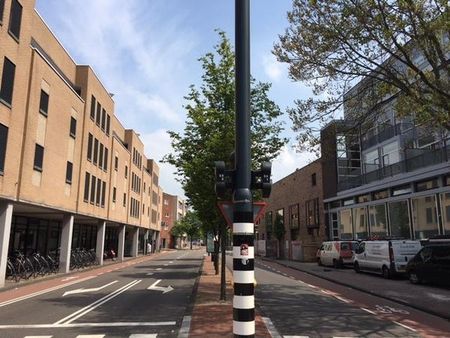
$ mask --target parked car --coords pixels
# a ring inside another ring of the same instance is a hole
[[[420,241],[412,240],[369,240],[361,242],[355,252],[353,263],[354,269],[357,272],[364,271],[378,273],[382,274],[386,278],[390,278],[396,274],[402,274],[406,272],[406,265],[417,253],[422,248]]]
[[[409,279],[411,283],[416,284],[427,282],[450,286],[450,242],[446,243],[434,244],[427,245],[420,250],[412,260],[407,264],[406,271]]]
[[[355,248],[359,242],[353,241],[326,241],[328,242],[323,242],[321,246],[318,250],[316,255],[318,264],[332,266],[336,268],[342,267],[348,264],[352,264],[352,260]]]

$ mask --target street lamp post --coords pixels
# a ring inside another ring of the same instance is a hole
[[[235,39],[236,49],[235,54],[236,74],[236,98],[236,136],[235,151],[236,157],[234,174],[233,195],[233,269],[234,292],[233,303],[233,333],[235,337],[255,337],[254,264],[254,234],[253,209],[251,187],[252,180],[251,163],[250,118],[250,29],[249,24],[250,5],[249,0],[235,0]]]

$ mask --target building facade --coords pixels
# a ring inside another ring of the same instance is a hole
[[[177,238],[171,235],[171,231],[177,220],[179,220],[186,215],[186,202],[178,197],[179,196],[163,193],[162,213],[161,236],[161,244],[162,248],[174,248],[180,246],[180,243],[177,243]]]
[[[323,193],[324,180],[321,158],[304,167],[299,169],[273,184],[271,193],[265,214],[259,222],[257,236],[257,250],[260,255],[273,256],[280,254],[283,258],[305,261],[315,261],[316,252],[322,242],[327,236],[323,205]],[[284,228],[284,235],[281,241],[276,240],[276,222],[281,223]]]
[[[152,241],[158,248],[162,207],[162,189],[158,184],[159,168],[155,162],[145,157],[143,144],[136,132],[124,128],[115,114],[112,96],[89,66],[77,65],[57,39],[34,8],[34,1],[0,0],[0,268],[0,287],[4,284],[7,256],[17,250],[29,254],[35,252],[45,253],[60,248],[61,271],[67,271],[71,248],[78,247],[96,250],[99,260],[103,259],[103,250],[113,249],[122,260],[125,254],[133,256],[145,251],[145,242]]]

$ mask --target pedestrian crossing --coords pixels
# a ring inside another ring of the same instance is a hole
[[[73,336],[73,338],[108,338],[108,334],[83,334],[81,335]],[[138,334],[131,334],[127,337],[130,338],[156,338],[157,334],[153,333],[149,334],[144,334],[140,333]],[[24,336],[24,338],[56,338],[56,336],[50,335],[26,335],[28,336]]]

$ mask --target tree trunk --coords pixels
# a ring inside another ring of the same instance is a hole
[[[218,241],[214,241],[214,263],[215,273],[216,275],[219,274],[219,249],[220,237],[220,233],[219,236]]]
[[[190,250],[192,250],[192,248],[193,242],[192,244],[193,240],[191,236],[190,238]]]
[[[220,300],[226,300],[226,239],[227,239],[225,226],[222,226],[221,229],[221,279],[220,296]]]

